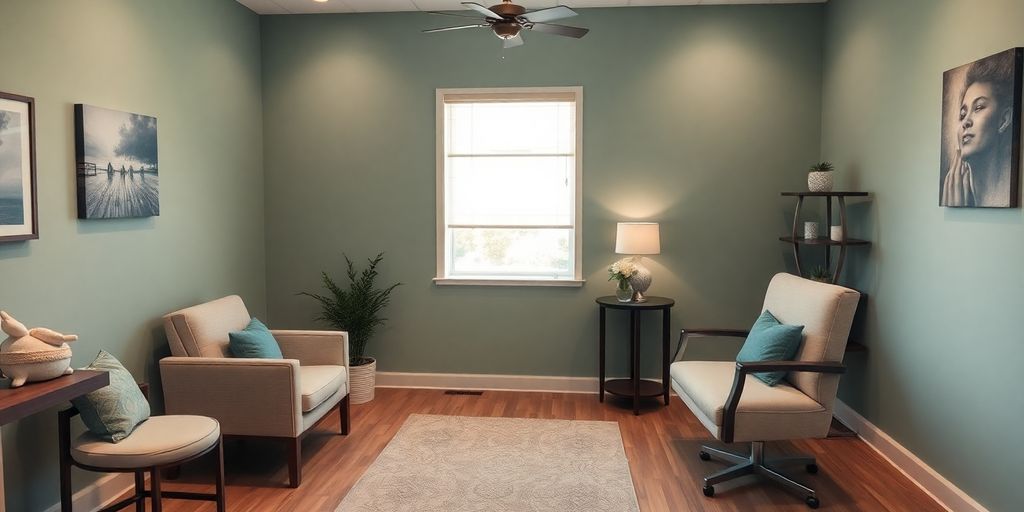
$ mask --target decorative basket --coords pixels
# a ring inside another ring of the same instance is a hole
[[[375,359],[370,358],[371,363],[357,366],[350,366],[350,388],[349,392],[350,396],[350,400],[352,404],[360,404],[372,401],[374,397],[375,383],[376,363]]]

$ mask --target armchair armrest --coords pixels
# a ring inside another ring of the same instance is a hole
[[[227,435],[297,437],[302,431],[299,361],[292,359],[218,358],[198,357],[168,357],[160,360],[160,371],[167,414],[191,414],[212,417],[220,422],[222,432]]]
[[[348,333],[341,331],[285,330],[272,330],[271,332],[277,341],[283,354],[286,358],[298,360],[302,366],[316,365],[330,365],[349,366],[349,354]]]
[[[680,356],[684,354],[690,337],[734,337],[744,338],[749,335],[749,330],[704,328],[698,329],[687,329],[685,328],[680,331],[679,339],[676,351],[671,361],[678,361]]]
[[[736,362],[736,369],[732,387],[724,408],[720,436],[721,440],[728,443],[733,441],[735,429],[735,417],[744,387],[747,375],[756,372],[772,371],[805,372],[840,374],[845,372],[845,366],[839,362],[773,361],[762,361],[760,362]]]

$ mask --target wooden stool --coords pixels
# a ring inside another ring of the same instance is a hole
[[[215,501],[218,512],[225,512],[224,472],[222,438],[219,423],[214,419],[202,416],[178,415],[153,416],[139,425],[129,436],[118,443],[111,443],[87,431],[73,441],[70,436],[70,419],[80,412],[74,407],[59,412],[61,512],[72,512],[71,466],[76,466],[90,471],[103,472],[135,473],[135,495],[105,508],[100,512],[115,511],[134,503],[138,512],[145,512],[145,497],[151,497],[152,511],[161,512],[161,498]],[[161,491],[161,470],[176,467],[214,451],[217,457],[216,488],[215,494],[167,491]],[[145,489],[144,475],[150,473],[150,491]]]

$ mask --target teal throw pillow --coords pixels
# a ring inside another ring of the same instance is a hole
[[[229,351],[233,357],[241,358],[284,359],[283,355],[277,342],[267,327],[254,317],[243,331],[229,332]]]
[[[750,332],[736,358],[736,362],[752,362],[788,360],[794,360],[802,340],[803,325],[788,325],[782,324],[766,309],[751,328]],[[783,371],[753,373],[754,376],[770,386],[775,386],[784,378],[787,372]]]
[[[104,351],[100,351],[95,360],[84,369],[106,371],[109,376],[110,385],[71,400],[72,404],[78,409],[85,425],[92,433],[110,442],[117,443],[125,438],[140,424],[150,417],[150,406],[132,375],[115,357]]]

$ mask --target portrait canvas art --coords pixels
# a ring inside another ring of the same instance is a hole
[[[99,219],[158,216],[160,212],[159,195],[159,173],[157,143],[157,121],[155,117],[78,104],[75,108],[78,215],[79,219]]]
[[[0,93],[0,242],[28,240],[38,238],[36,203],[34,121],[34,99],[12,94]]]
[[[942,146],[940,173],[940,205],[950,207],[1017,207],[1020,154],[1022,71],[1023,48],[1014,48],[947,71],[943,75]]]

